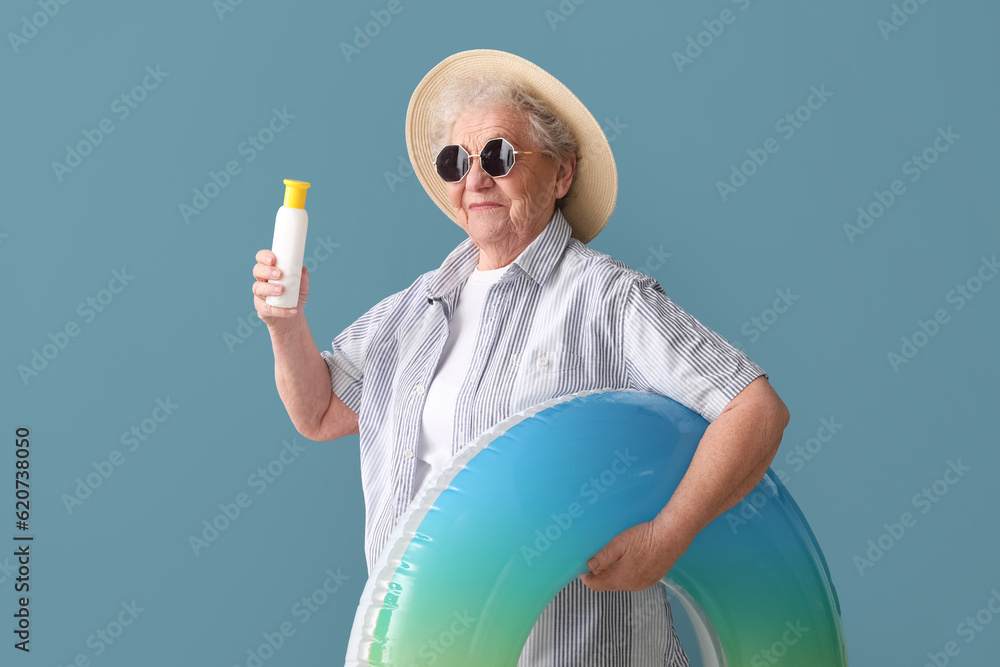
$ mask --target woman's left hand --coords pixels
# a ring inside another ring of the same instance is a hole
[[[582,582],[591,589],[597,591],[640,591],[658,583],[689,546],[690,540],[679,539],[673,531],[658,530],[653,522],[645,522],[627,529],[616,536],[586,563],[590,571],[580,576]]]

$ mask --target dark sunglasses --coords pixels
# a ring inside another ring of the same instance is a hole
[[[461,145],[447,145],[439,153],[435,162],[437,173],[445,182],[452,183],[461,181],[469,171],[471,166],[471,158],[478,157],[483,170],[493,178],[500,178],[508,175],[515,162],[515,156],[519,154],[532,154],[532,151],[516,151],[506,139],[497,138],[487,141],[478,155],[471,155]]]

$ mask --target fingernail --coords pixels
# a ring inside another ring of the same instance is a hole
[[[597,560],[592,558],[587,563],[588,568],[592,570],[596,568],[598,564]]]
[[[272,277],[273,277],[277,278],[280,274],[280,271],[276,269],[273,269],[271,272]]]

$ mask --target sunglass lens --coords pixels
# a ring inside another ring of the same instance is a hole
[[[469,168],[469,155],[461,146],[455,145],[450,145],[443,148],[436,158],[436,167],[438,175],[446,182],[458,182],[465,174]]]
[[[494,139],[487,142],[484,146],[480,154],[481,165],[488,174],[493,177],[499,177],[506,176],[514,164],[515,154],[512,145],[504,139]]]

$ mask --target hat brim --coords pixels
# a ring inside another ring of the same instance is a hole
[[[617,170],[609,143],[600,125],[591,113],[567,87],[550,74],[530,61],[506,52],[482,49],[459,52],[445,59],[428,72],[414,90],[407,109],[405,130],[407,149],[415,173],[434,203],[450,218],[457,223],[457,217],[449,202],[446,185],[436,173],[434,149],[430,144],[430,133],[433,122],[434,105],[442,90],[457,78],[483,75],[521,82],[534,95],[548,103],[553,110],[570,128],[578,141],[579,151],[572,185],[561,210],[572,228],[574,237],[585,243],[594,238],[605,226],[615,206],[617,191]]]

